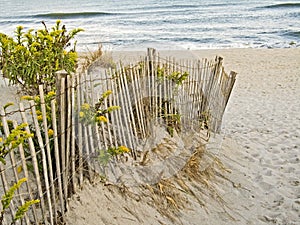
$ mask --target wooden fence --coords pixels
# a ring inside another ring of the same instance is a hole
[[[93,181],[95,175],[103,172],[103,164],[99,155],[103,150],[106,155],[108,150],[122,146],[131,151],[110,159],[116,162],[124,157],[129,158],[134,162],[138,162],[142,160],[145,143],[152,136],[156,135],[154,127],[159,126],[166,130],[169,136],[189,134],[193,132],[206,131],[204,139],[208,140],[210,132],[219,132],[223,114],[235,81],[236,74],[232,71],[229,75],[224,72],[221,57],[211,61],[205,59],[201,60],[177,62],[174,58],[161,58],[153,49],[149,49],[146,57],[136,64],[123,66],[120,62],[116,69],[110,69],[100,74],[89,74],[87,70],[82,73],[69,75],[62,71],[57,74],[57,80],[56,95],[45,94],[41,85],[39,97],[28,101],[22,101],[19,105],[19,110],[12,111],[2,108],[1,112],[2,130],[1,137],[8,137],[12,130],[22,123],[29,124],[25,128],[27,132],[34,133],[34,137],[30,138],[22,145],[10,152],[6,157],[7,165],[0,164],[2,186],[0,188],[1,194],[5,193],[9,188],[21,178],[27,178],[27,182],[23,184],[14,197],[9,211],[4,214],[4,224],[10,224],[14,216],[18,206],[31,199],[39,199],[40,203],[32,206],[24,218],[19,224],[63,224],[63,220],[68,208],[68,199],[82,187],[84,178]],[[120,109],[109,111],[113,106],[119,106]],[[98,122],[93,119],[101,117]]]

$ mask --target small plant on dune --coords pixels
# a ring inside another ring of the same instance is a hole
[[[0,163],[6,164],[5,158],[8,153],[12,151],[20,145],[24,144],[28,138],[32,138],[34,134],[26,132],[25,128],[29,125],[23,123],[19,125],[14,129],[10,129],[11,131],[9,135],[5,138],[0,136]],[[0,212],[0,224],[3,224],[4,214],[5,216],[6,211],[10,206],[11,202],[14,197],[15,191],[19,189],[20,187],[27,179],[23,178],[16,183],[3,195],[1,199],[2,209]],[[15,224],[16,221],[20,220],[24,217],[30,206],[34,204],[39,203],[39,200],[31,200],[26,202],[19,207],[10,225]],[[4,132],[4,128],[1,122],[0,127],[1,134],[5,133]],[[9,128],[12,127],[12,123],[8,121]],[[12,104],[7,104],[6,106],[10,105]]]
[[[171,71],[170,72],[166,66],[162,66],[157,68],[157,76],[160,81],[162,81],[164,79],[170,80],[174,82],[175,82],[176,85],[182,85],[184,81],[188,78],[189,74],[188,72]]]
[[[14,196],[16,191],[19,189],[22,184],[23,183],[27,181],[27,179],[26,178],[22,178],[16,183],[12,186],[10,188],[2,197],[1,199],[2,209],[0,213],[0,224],[3,224],[4,215],[6,211],[10,206],[12,200]],[[40,200],[29,200],[19,207],[13,218],[13,220],[11,223],[11,225],[15,224],[15,222],[22,219],[25,215],[31,205],[36,204],[40,202]]]
[[[6,164],[5,158],[8,153],[19,146],[20,144],[24,144],[27,139],[33,137],[33,135],[32,133],[28,133],[24,128],[28,126],[27,124],[23,123],[19,125],[14,129],[12,130],[11,131],[7,138],[0,137],[0,161],[1,163]],[[1,122],[0,127],[1,133],[3,133],[3,127]]]
[[[111,54],[107,53],[109,52],[104,52],[102,48],[102,47],[101,43],[95,51],[92,51],[88,50],[88,54],[87,54],[82,57],[83,61],[81,64],[83,70],[90,69],[88,68],[94,64],[98,66],[98,65],[105,68],[115,68],[116,66],[112,58]]]
[[[120,155],[125,153],[129,153],[131,151],[125,146],[120,146],[116,147],[112,146],[114,147],[109,147],[107,151],[111,156],[115,156]]]
[[[107,102],[107,98],[112,94],[112,90],[107,90],[109,91],[104,92],[98,100],[94,107],[87,103],[82,104],[80,108],[79,117],[80,122],[84,124],[91,125],[97,124],[99,125],[104,124],[109,122],[109,114],[113,112],[114,111],[118,110],[121,108],[118,106],[106,106],[108,105],[104,103]],[[103,150],[99,150],[99,160],[102,165],[106,165],[112,157],[124,154],[125,153],[129,153],[130,151],[131,150],[124,146],[111,146],[107,148],[109,149]]]
[[[33,94],[37,94],[39,89],[39,85],[43,85],[45,91],[53,90],[55,86],[55,72],[63,69],[70,73],[76,71],[77,58],[77,54],[75,50],[76,42],[75,42],[73,47],[71,47],[71,40],[83,29],[74,29],[68,32],[65,26],[58,20],[55,25],[49,30],[43,21],[44,28],[36,31],[29,29],[26,33],[21,25],[17,27],[15,33],[15,39],[0,32],[0,67],[5,77],[8,78],[11,84],[19,84],[25,91]]]
[[[115,147],[116,146],[111,146],[106,150],[101,150],[100,149],[98,158],[101,165],[106,166],[109,161],[110,161],[112,157],[114,157],[125,154],[126,153],[130,153],[131,150],[125,146],[121,146]]]
[[[85,124],[93,124],[97,123],[99,124],[108,122],[108,119],[106,115],[112,112],[120,109],[120,107],[118,106],[112,106],[106,107],[105,108],[104,103],[107,99],[112,93],[113,92],[109,90],[104,93],[103,93],[101,97],[95,105],[94,107],[87,103],[82,104],[80,109],[79,116],[80,121]]]

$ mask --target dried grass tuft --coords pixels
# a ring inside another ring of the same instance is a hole
[[[93,51],[89,51],[88,53],[81,57],[81,59],[83,62],[81,64],[82,70],[84,70],[88,69],[88,67],[103,55],[102,46],[103,45],[99,45],[97,50],[92,52]]]
[[[105,68],[114,68],[115,66],[111,53],[103,51],[102,46],[103,45],[99,44],[98,49],[94,51],[89,51],[79,57],[80,61],[80,68],[82,71],[85,70],[89,69],[92,65],[99,66]]]
[[[211,200],[215,200],[219,205],[223,207],[224,212],[228,214],[230,218],[234,219],[227,211],[226,203],[224,201],[216,188],[218,184],[215,180],[216,177],[226,179],[219,175],[229,172],[217,157],[210,155],[212,163],[202,171],[201,163],[209,155],[205,149],[205,146],[202,146],[197,149],[187,162],[184,168],[176,175],[168,179],[162,179],[157,183],[152,185],[146,184],[140,185],[137,189],[133,188],[128,188],[124,186],[118,186],[117,190],[124,198],[129,197],[137,200],[138,201],[142,201],[155,208],[159,213],[167,218],[175,224],[182,224],[180,217],[180,211],[188,208],[191,202],[196,200],[201,207],[209,214],[207,205],[211,204]]]

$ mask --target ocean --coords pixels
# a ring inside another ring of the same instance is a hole
[[[83,28],[85,31],[76,36],[78,51],[94,50],[101,43],[105,49],[116,50],[141,50],[151,46],[160,49],[198,49],[221,48],[287,48],[300,46],[300,1],[248,0],[172,0],[113,0],[109,1],[99,0],[54,0],[50,1],[40,0],[0,0],[0,32],[12,35],[16,27],[21,25],[26,29],[32,28],[39,29],[43,28],[41,21],[45,21],[48,27],[54,25],[56,20],[60,19],[67,29],[78,28]]]

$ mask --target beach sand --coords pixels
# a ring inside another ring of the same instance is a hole
[[[202,193],[204,205],[189,195],[186,199],[189,207],[180,209],[174,221],[164,216],[144,198],[136,198],[122,193],[118,188],[111,186],[105,186],[101,183],[92,185],[88,184],[70,202],[70,209],[67,220],[68,224],[191,224],[195,225],[204,224],[300,224],[300,218],[300,106],[300,48],[296,49],[225,49],[190,51],[167,51],[161,52],[162,56],[172,55],[178,58],[207,58],[211,59],[218,55],[224,57],[224,65],[227,72],[232,70],[238,73],[237,80],[225,112],[222,131],[223,135],[223,140],[218,156],[228,170],[222,174],[215,177],[212,184],[222,201],[216,201],[216,196],[212,196],[211,191],[207,190],[207,195]],[[144,52],[116,52],[111,55],[116,60],[122,59],[131,61],[138,60],[138,55],[144,55]],[[199,185],[191,182],[190,187]],[[200,189],[205,192],[205,188]]]
[[[209,187],[185,177],[185,182],[193,191],[196,196],[180,191],[180,195],[184,197],[186,203],[172,214],[173,220],[152,204],[152,200],[149,196],[139,197],[123,187],[118,188],[113,185],[105,185],[101,182],[87,183],[82,190],[73,196],[70,200],[69,211],[67,215],[67,224],[78,225],[124,224],[137,225],[175,224],[194,225],[205,224],[209,225],[220,224],[300,224],[300,76],[300,49],[225,49],[190,51],[167,51],[161,52],[162,56],[172,55],[178,58],[205,58],[212,59],[217,55],[224,57],[224,65],[227,72],[232,70],[238,73],[236,82],[225,113],[223,123],[221,148],[217,156],[227,170],[218,169],[215,177],[211,179]],[[128,61],[138,60],[140,55],[145,55],[145,52],[113,52],[112,56],[116,62],[120,59]],[[5,92],[6,87],[1,86],[1,97]],[[12,89],[7,93],[12,94]]]

